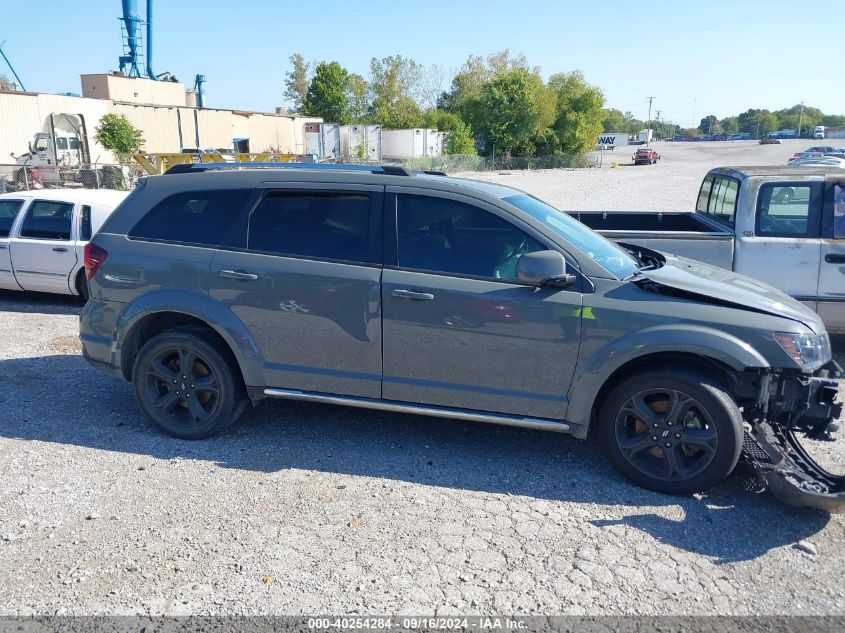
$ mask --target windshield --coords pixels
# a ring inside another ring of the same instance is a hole
[[[527,213],[557,233],[619,279],[623,279],[636,272],[638,268],[636,261],[625,251],[570,216],[527,194],[521,194],[502,198],[507,202]]]

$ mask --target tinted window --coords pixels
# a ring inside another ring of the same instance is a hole
[[[74,137],[73,137],[69,139],[68,140],[69,149],[74,150],[78,150],[80,147],[80,143],[78,138]]]
[[[719,178],[714,180],[713,188],[708,202],[707,213],[713,218],[725,224],[732,226],[734,225],[734,218],[738,188],[738,183],[734,180],[726,178]]]
[[[374,261],[370,254],[370,197],[366,194],[282,192],[269,192],[254,210],[249,221],[248,249],[257,251],[287,255],[359,262]]]
[[[8,237],[10,233],[12,225],[24,201],[14,200],[2,200],[0,203],[0,237]]]
[[[20,237],[40,239],[70,240],[73,204],[69,203],[48,201],[40,201],[36,200],[30,205],[23,222],[20,233]]]
[[[509,222],[492,213],[467,204],[446,199],[411,195],[400,195],[398,206],[398,257],[400,267],[447,273],[486,277],[514,281],[516,277],[516,262],[522,254],[545,249],[545,247]]]
[[[770,183],[762,185],[759,192],[755,233],[760,236],[807,237],[818,237],[817,209],[820,202],[821,187],[817,185],[791,185]]]
[[[836,184],[834,202],[834,237],[837,239],[845,239],[845,186]]]
[[[60,150],[67,150],[68,146],[67,139],[62,137],[57,137],[56,140],[56,148]]]
[[[188,192],[172,196],[159,203],[143,217],[129,233],[131,237],[182,242],[204,245],[242,247],[244,243],[245,232],[237,221],[251,192],[247,190],[220,190],[214,191]]]
[[[696,207],[696,211],[702,213],[707,213],[707,206],[713,183],[713,177],[706,177],[701,186]]]
[[[81,207],[80,222],[80,235],[79,239],[82,241],[89,241],[92,237],[91,214],[91,206],[85,205]]]

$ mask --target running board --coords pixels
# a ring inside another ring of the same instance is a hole
[[[263,391],[265,396],[283,399],[317,402],[386,411],[448,418],[462,420],[483,422],[525,428],[566,433],[570,431],[570,425],[565,422],[541,418],[531,418],[501,414],[486,413],[473,410],[413,404],[356,397],[323,394],[319,393],[295,390],[268,388]]]

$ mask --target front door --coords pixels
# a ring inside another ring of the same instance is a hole
[[[17,235],[12,238],[9,247],[17,281],[24,290],[70,294],[68,278],[76,264],[77,256],[72,233],[74,203],[35,199],[28,207]]]
[[[737,272],[756,278],[796,298],[812,309],[817,310],[815,281],[818,274],[820,258],[820,226],[823,192],[823,182],[770,182],[760,185],[755,212],[755,222],[752,236],[744,235],[737,240],[735,259]]]
[[[515,225],[504,213],[471,198],[399,187],[389,189],[385,226],[385,268],[382,283],[384,355],[383,398],[391,400],[562,420],[566,407],[568,391],[578,353],[582,297],[579,291],[529,287],[515,283],[516,262],[521,254],[548,248],[541,237]]]
[[[345,186],[339,189],[287,183],[268,188],[249,216],[247,250],[217,252],[210,266],[210,292],[212,299],[225,304],[248,328],[262,358],[265,384],[271,387],[375,398],[381,397],[381,222],[383,187]]]
[[[845,182],[834,184],[833,191],[833,204],[827,207],[829,211],[826,218],[831,218],[833,223],[825,222],[821,244],[821,257],[818,290],[818,312],[829,329],[845,332]]]
[[[0,289],[7,289],[20,290],[13,273],[10,254],[10,238],[16,218],[21,208],[24,204],[24,200],[4,199],[0,201]]]

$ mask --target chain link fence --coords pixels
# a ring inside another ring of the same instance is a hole
[[[522,170],[587,168],[600,166],[601,157],[597,151],[582,155],[556,155],[529,157],[502,156],[488,157],[473,155],[454,154],[431,157],[422,157],[411,159],[392,159],[386,158],[379,162],[360,160],[353,157],[345,157],[334,162],[353,164],[379,164],[400,166],[415,170],[428,170],[448,173]]]
[[[37,167],[7,164],[0,164],[0,193],[48,189],[73,188],[127,190],[132,189],[143,172],[139,167],[128,165],[109,165],[55,166]]]

